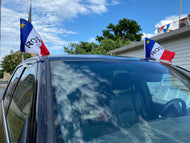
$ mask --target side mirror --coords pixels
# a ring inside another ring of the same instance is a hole
[[[0,95],[0,102],[3,98],[3,96],[6,88],[2,88]]]

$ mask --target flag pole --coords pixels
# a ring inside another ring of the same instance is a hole
[[[32,11],[32,0],[30,0],[30,7],[29,11],[28,22],[32,23],[32,19],[31,15]]]
[[[180,0],[180,4],[179,15],[179,29],[180,27],[180,22],[181,12],[182,0]]]
[[[32,15],[31,17],[32,11],[32,0],[30,0],[30,6],[28,18],[28,22],[32,23]],[[22,61],[24,65],[24,52],[22,52]]]

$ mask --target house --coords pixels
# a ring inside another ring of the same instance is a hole
[[[189,70],[190,70],[190,25],[185,26],[178,28],[180,29],[173,30],[153,37],[150,39],[154,40],[167,50],[169,50],[175,52],[176,54],[173,60],[172,61],[173,64],[178,65]],[[117,56],[125,56],[134,57],[145,58],[144,55],[144,41],[140,41],[132,44],[110,51],[109,54],[113,54]]]

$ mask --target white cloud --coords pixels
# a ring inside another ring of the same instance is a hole
[[[106,0],[88,0],[90,4],[91,3],[94,4],[98,4],[103,5],[101,4],[105,5],[106,4]]]
[[[79,15],[85,15],[91,13],[95,13],[100,14],[106,12],[107,12],[107,6],[111,4],[114,5],[118,4],[116,0],[77,0],[57,0],[53,2],[51,1],[53,0],[39,0],[41,1],[33,2],[33,7],[38,10],[38,14],[43,16],[49,14],[56,14],[59,18],[60,20],[64,20],[70,18],[74,18],[78,16]]]
[[[100,14],[106,12],[107,12],[107,6],[110,5],[115,5],[119,4],[118,0],[53,0],[55,1],[49,0],[43,0],[37,1],[39,0],[33,0],[32,3],[32,12],[36,14],[40,17],[48,17],[49,21],[56,21],[68,19],[77,17],[79,15],[85,15],[91,13],[95,13],[93,12]],[[7,0],[2,2],[2,6],[4,6],[10,9],[20,12],[28,12],[29,10],[29,1],[27,2],[24,0]]]
[[[20,49],[20,18],[23,17],[27,17],[28,14],[26,13],[20,13],[16,11],[12,10],[2,7],[2,17],[1,36],[1,57],[3,57],[8,54],[10,54],[10,50],[17,51],[21,50]],[[49,23],[48,19],[43,19],[39,20],[34,20],[33,24],[35,28],[40,34],[44,42],[48,48],[49,50],[49,44],[53,50],[54,48],[50,45],[54,45],[56,48],[57,49],[63,49],[64,44],[65,45],[68,45],[68,42],[60,38],[60,35],[65,35],[65,36],[73,34],[79,34],[76,32],[74,32],[70,30],[63,29],[59,27],[53,26],[51,24],[51,20]],[[34,19],[37,19],[37,16],[34,15]]]
[[[121,4],[116,0],[112,0],[111,5],[116,5]]]
[[[144,38],[150,38],[154,36],[155,36],[155,34],[147,33],[149,34],[143,33],[142,40],[144,40]]]
[[[92,13],[100,14],[108,11],[107,6],[114,5],[118,4],[117,0],[53,0],[55,1],[49,0],[32,0],[32,23],[35,28],[40,34],[44,42],[50,51],[54,49],[63,49],[63,46],[68,45],[69,41],[65,41],[63,37],[75,34],[81,34],[78,32],[67,29],[63,29],[64,25],[64,21],[73,19],[81,15],[86,15]],[[2,18],[1,23],[2,21],[1,38],[2,36],[1,45],[1,58],[10,53],[10,50],[17,51],[20,49],[20,18],[24,18],[27,19],[29,10],[30,3],[23,0],[6,0],[2,2]],[[78,41],[73,41],[76,42]]]
[[[96,42],[96,38],[92,37],[87,41],[90,42]]]
[[[156,28],[160,27],[164,25],[169,24],[175,21],[178,21],[179,20],[179,16],[175,15],[167,17],[165,19],[160,21],[160,22],[155,25]],[[187,14],[183,14],[182,16],[181,14],[181,18],[187,17]]]
[[[160,21],[160,22],[155,25],[156,30],[153,32],[156,34],[158,34],[157,28],[158,28],[165,25],[170,24],[170,29],[175,30],[177,27],[178,29],[178,26],[179,16],[175,15],[167,17],[165,19]],[[181,19],[188,16],[186,15],[188,14],[183,14],[182,16],[181,14]]]
[[[2,7],[1,12],[2,12],[1,27],[1,57],[3,57],[8,54],[10,54],[10,50],[15,50],[13,51],[19,50],[20,42],[19,44],[20,39],[19,30],[19,17],[23,17],[24,14],[23,13],[19,13],[15,11]]]
[[[104,12],[107,12],[107,9],[105,5],[89,5],[88,8],[90,9],[95,13],[100,14]]]

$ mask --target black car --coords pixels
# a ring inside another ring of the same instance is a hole
[[[2,91],[0,98],[0,143],[8,142],[33,143],[125,143],[132,142],[137,143],[141,142],[154,143],[169,143],[190,142],[190,72],[177,66],[167,63],[144,59],[122,57],[89,55],[83,56],[78,55],[74,56],[69,55],[67,56],[58,56],[36,57],[27,60],[16,68],[10,80],[6,89]]]

